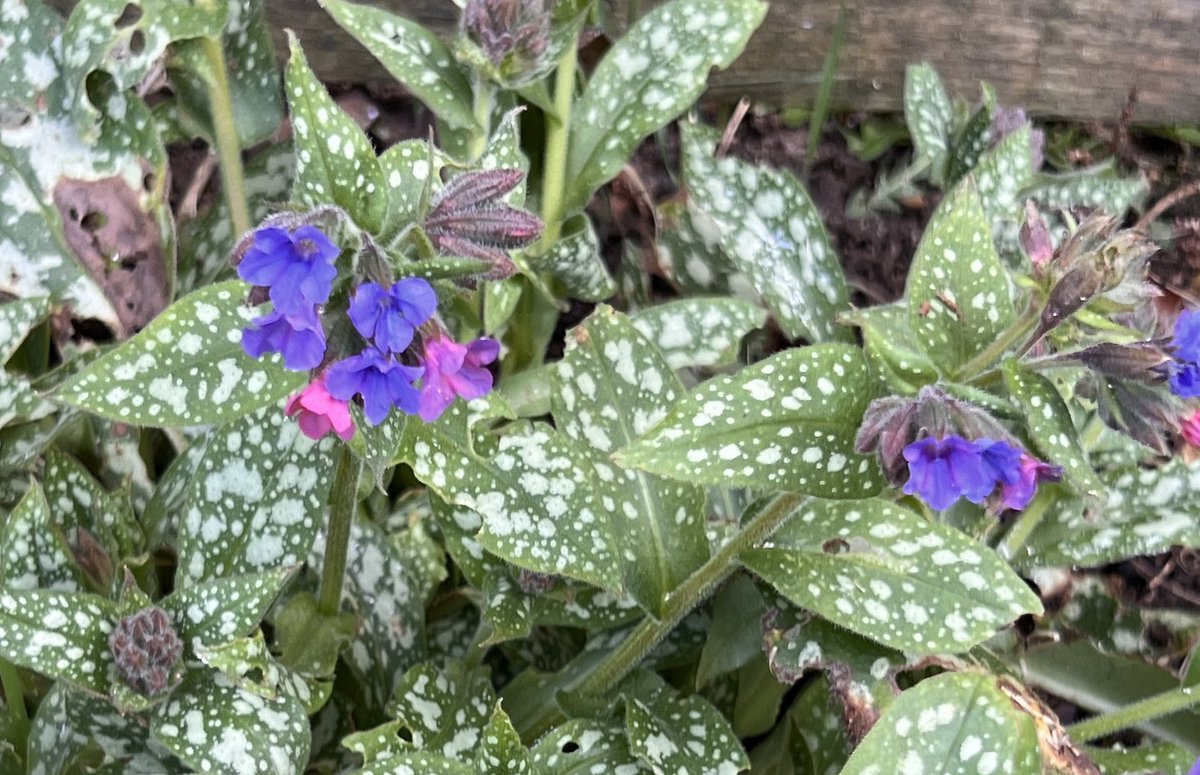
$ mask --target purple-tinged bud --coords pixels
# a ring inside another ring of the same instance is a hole
[[[450,180],[436,198],[423,224],[424,231],[434,248],[441,254],[476,259],[490,263],[493,268],[487,275],[495,278],[510,276],[515,270],[507,251],[530,245],[539,237],[544,227],[540,219],[528,212],[506,204],[499,199],[514,189],[524,177],[524,173],[514,168],[463,173]]]
[[[555,575],[520,569],[517,580],[519,588],[527,595],[541,595],[553,589],[560,578]]]
[[[1108,377],[1152,383],[1164,381],[1167,374],[1167,366],[1173,359],[1163,350],[1166,340],[1121,344],[1109,342],[1098,344],[1067,356],[1078,360],[1090,369]]]
[[[1170,454],[1169,440],[1175,433],[1179,417],[1182,413],[1182,404],[1168,392],[1140,383],[1114,379],[1102,382],[1093,379],[1082,382],[1079,391],[1084,397],[1095,397],[1100,418],[1111,428],[1126,435],[1161,455]]]
[[[1034,201],[1028,199],[1025,204],[1025,221],[1020,228],[1019,237],[1021,246],[1029,257],[1035,269],[1048,264],[1054,255],[1054,244],[1046,221],[1042,218]]]
[[[135,691],[146,697],[154,697],[169,689],[172,683],[174,667],[182,655],[183,646],[166,611],[156,606],[151,606],[119,620],[107,639],[119,677]]]
[[[550,44],[551,15],[547,10],[544,0],[468,0],[463,15],[463,26],[469,37],[475,41],[502,78],[514,85],[530,81],[549,71],[552,64],[544,58]]]

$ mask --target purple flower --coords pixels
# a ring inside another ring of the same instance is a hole
[[[308,307],[323,303],[328,299],[336,272],[333,263],[340,251],[318,228],[304,224],[291,232],[279,227],[263,227],[254,233],[254,243],[236,269],[240,278],[254,285],[267,287],[276,310],[289,315],[296,314]]]
[[[1170,391],[1176,395],[1184,399],[1200,397],[1200,363],[1175,361],[1168,366]]]
[[[1188,775],[1200,775],[1200,759],[1197,760],[1189,771]]]
[[[436,420],[453,401],[456,396],[469,400],[483,396],[491,390],[493,382],[492,374],[483,366],[495,360],[499,351],[499,343],[492,339],[481,338],[464,345],[442,336],[425,340],[423,361],[425,368],[425,375],[420,394],[419,416],[426,422]]]
[[[308,371],[319,365],[324,355],[326,343],[323,329],[315,308],[306,307],[294,314],[284,314],[277,310],[253,320],[253,326],[243,329],[242,343],[244,351],[253,358],[260,358],[264,353],[281,352],[286,369],[297,371]]]
[[[326,376],[326,386],[330,395],[337,399],[348,400],[355,395],[362,395],[365,418],[373,427],[383,421],[393,406],[408,414],[415,414],[418,409],[418,393],[412,384],[425,370],[420,367],[403,366],[391,354],[386,354],[375,348],[369,348],[360,354],[335,363],[329,369]]]
[[[910,477],[903,490],[906,494],[915,495],[938,511],[946,509],[963,496],[974,503],[981,503],[995,488],[996,480],[990,466],[985,463],[979,446],[960,437],[951,435],[941,439],[928,437],[914,442],[905,447],[903,455],[909,464]]]
[[[422,278],[407,278],[394,283],[388,291],[373,282],[362,283],[355,291],[348,313],[357,331],[384,352],[400,353],[408,347],[413,338],[415,328],[429,319],[437,307],[437,298],[430,284]]]
[[[1175,322],[1173,342],[1176,358],[1181,361],[1192,362],[1200,362],[1200,310],[1187,309],[1180,313]]]
[[[996,441],[985,438],[979,438],[974,441],[975,446],[979,449],[982,464],[995,483],[1010,484],[1016,482],[1019,477],[1019,469],[1023,454],[1022,450],[1004,441]]]
[[[1047,464],[1024,452],[1020,452],[1018,465],[1013,472],[1015,474],[1010,481],[1002,481],[1000,492],[1000,504],[1004,509],[1023,510],[1035,496],[1038,483],[1044,481],[1058,481],[1061,477],[1062,471],[1061,467]]]

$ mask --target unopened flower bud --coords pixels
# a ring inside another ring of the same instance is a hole
[[[463,173],[450,180],[436,198],[423,224],[424,231],[435,249],[442,254],[478,259],[494,266],[488,277],[500,278],[511,275],[515,270],[507,251],[529,245],[539,237],[543,228],[542,221],[532,214],[505,204],[500,198],[515,188],[524,177],[524,173],[514,168]]]
[[[153,697],[166,691],[172,683],[172,671],[182,654],[183,646],[166,611],[156,606],[151,606],[121,619],[107,638],[119,677],[134,690],[145,697]]]
[[[1054,244],[1046,221],[1042,218],[1034,201],[1028,199],[1025,204],[1025,221],[1022,225],[1019,232],[1020,243],[1035,268],[1041,267],[1049,262],[1054,254]]]
[[[504,80],[513,85],[529,82],[549,71],[553,63],[547,61],[545,55],[549,47],[551,19],[543,0],[468,0],[464,11],[463,22],[466,32],[479,47]]]
[[[1172,359],[1163,349],[1164,342],[1151,341],[1123,345],[1109,342],[1101,343],[1085,349],[1075,354],[1079,361],[1092,370],[1110,377],[1147,382],[1161,382],[1166,376],[1167,366]]]
[[[1100,418],[1110,427],[1126,435],[1161,455],[1169,454],[1168,438],[1175,432],[1181,406],[1177,400],[1167,392],[1139,383],[1113,379],[1102,384],[1094,383],[1082,386],[1081,394],[1095,393]]]

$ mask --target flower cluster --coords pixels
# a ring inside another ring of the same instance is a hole
[[[134,614],[120,619],[108,637],[108,643],[118,675],[129,686],[143,696],[152,697],[160,694],[170,687],[172,671],[182,654],[183,645],[167,613],[157,606],[150,606]]]
[[[1188,309],[1180,313],[1174,326],[1173,348],[1174,360],[1169,367],[1169,384],[1172,392],[1182,398],[1200,398],[1200,311]]]
[[[939,511],[948,508],[962,497],[978,505],[998,491],[998,505],[1004,509],[1022,510],[1033,499],[1039,481],[1057,481],[1061,475],[1061,469],[1038,460],[1025,451],[1006,442],[985,438],[969,441],[954,434],[940,438],[928,437],[917,440],[905,447],[903,455],[908,464],[910,476],[903,489],[906,494],[915,495]]]
[[[287,403],[285,414],[296,417],[301,431],[314,440],[332,431],[345,441],[354,435],[348,401],[361,398],[365,418],[372,426],[381,423],[393,408],[429,421],[437,419],[458,396],[469,400],[485,395],[492,387],[492,374],[484,367],[496,359],[500,346],[492,339],[479,339],[465,345],[454,341],[434,319],[438,302],[434,288],[423,278],[404,278],[387,287],[368,281],[355,287],[345,315],[367,345],[360,352],[338,360],[328,357],[321,307],[329,298],[337,271],[333,262],[341,251],[317,228],[306,224],[292,231],[274,226],[259,228],[238,269],[239,277],[265,289],[275,308],[243,331],[243,347],[252,358],[279,351],[288,370],[310,371],[334,361]]]

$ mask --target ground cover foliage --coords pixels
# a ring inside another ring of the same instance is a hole
[[[928,65],[907,71],[905,125],[913,150],[858,205],[886,209],[919,188],[941,198],[917,247],[900,301],[856,306],[834,246],[800,177],[729,155],[721,130],[687,114],[713,68],[727,67],[747,45],[767,8],[760,0],[671,0],[640,16],[593,66],[581,67],[578,45],[604,28],[604,8],[583,0],[470,0],[449,43],[389,11],[332,0],[322,7],[436,117],[436,136],[378,148],[317,80],[293,35],[281,69],[258,0],[82,0],[66,20],[37,0],[0,0],[0,684],[0,770],[17,773],[693,773],[1187,773],[1200,752],[1196,613],[1134,607],[1085,569],[1199,544],[1200,312],[1146,278],[1153,224],[1124,228],[1147,194],[1144,180],[1112,165],[1048,172],[1043,131],[985,86],[979,99],[952,98]],[[640,142],[679,118],[680,194],[654,207],[656,278],[605,262],[586,207],[625,166]],[[199,214],[170,206],[166,143],[204,141],[218,160],[223,192]],[[591,306],[557,349],[556,328],[569,303]]]

